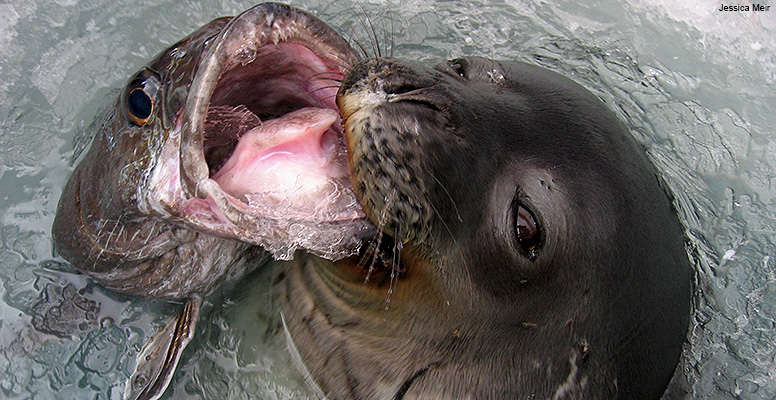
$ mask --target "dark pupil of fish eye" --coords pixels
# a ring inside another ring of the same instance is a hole
[[[523,249],[523,250],[530,251],[535,250],[539,244],[539,237],[535,219],[528,210],[521,206],[519,206],[517,211],[516,232],[518,242]]]
[[[132,114],[135,117],[142,120],[149,118],[151,114],[153,105],[152,100],[146,92],[140,88],[136,88],[129,93],[128,100],[128,104],[129,110]]]

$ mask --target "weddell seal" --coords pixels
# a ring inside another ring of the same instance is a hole
[[[360,256],[333,262],[308,255],[286,264],[283,302],[285,326],[306,367],[322,393],[333,399],[658,399],[665,390],[679,359],[688,324],[691,292],[691,271],[680,224],[652,164],[624,127],[599,99],[571,80],[539,67],[517,62],[505,63],[469,56],[429,67],[391,59],[367,59],[351,68],[336,97],[346,131],[351,182],[366,215],[380,230]]]

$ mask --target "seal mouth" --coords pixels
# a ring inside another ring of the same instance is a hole
[[[179,132],[178,165],[168,164],[153,184],[176,186],[165,202],[177,210],[183,220],[198,229],[264,246],[280,259],[290,258],[295,248],[300,246],[329,258],[339,258],[357,250],[359,233],[370,228],[350,187],[345,143],[335,98],[339,85],[350,66],[358,61],[358,56],[342,37],[321,21],[303,11],[279,4],[265,3],[248,10],[236,17],[216,36],[210,39],[189,91],[185,107],[179,115],[175,131]]]
[[[426,92],[435,82],[419,77],[397,60],[378,58],[364,60],[354,65],[349,71],[338,92],[336,101],[339,106],[345,129],[351,180],[355,192],[368,219],[380,230],[404,244],[410,245],[424,243],[430,234],[433,217],[428,195],[431,186],[426,178],[431,172],[423,160],[428,159],[423,155],[424,136],[433,136],[432,130],[443,126],[442,109]]]

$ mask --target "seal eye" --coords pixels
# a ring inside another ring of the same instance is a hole
[[[127,117],[135,125],[141,127],[147,124],[153,114],[154,109],[159,86],[159,82],[154,73],[149,70],[142,71],[131,80],[126,89],[123,101]]]
[[[526,208],[522,204],[517,205],[515,220],[515,234],[516,240],[521,249],[528,254],[529,258],[535,258],[540,244],[541,237],[539,227],[533,214]]]

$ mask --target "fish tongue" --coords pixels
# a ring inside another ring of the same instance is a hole
[[[328,108],[306,107],[274,119],[265,121],[260,125],[244,133],[241,137],[233,153],[223,166],[213,177],[224,191],[241,200],[246,200],[246,195],[257,194],[284,197],[283,202],[289,202],[287,196],[301,196],[314,192],[328,181],[329,177],[328,165],[333,156],[336,134],[330,129],[338,118],[337,112]]]

